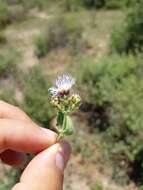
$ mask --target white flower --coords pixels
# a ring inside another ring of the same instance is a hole
[[[61,96],[68,95],[70,90],[75,83],[75,79],[69,75],[62,75],[61,77],[60,75],[56,81],[56,86],[54,87],[49,88],[49,92],[54,96]]]

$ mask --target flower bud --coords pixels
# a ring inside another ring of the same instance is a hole
[[[77,94],[73,94],[69,99],[69,104],[70,104],[72,108],[77,109],[79,106],[81,102],[81,99],[79,95]]]
[[[56,107],[59,107],[59,101],[58,97],[52,97],[51,100],[51,104]]]

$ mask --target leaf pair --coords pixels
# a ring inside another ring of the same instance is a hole
[[[72,120],[68,115],[62,112],[59,112],[57,118],[57,124],[59,132],[60,133],[64,134],[62,135],[68,135],[66,136],[71,135],[72,135],[74,131],[74,128]]]

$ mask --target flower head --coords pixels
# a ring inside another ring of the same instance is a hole
[[[69,75],[62,75],[61,77],[60,75],[56,81],[56,86],[54,87],[49,88],[49,92],[53,95],[51,96],[62,97],[69,94],[70,90],[75,83],[75,79]]]
[[[77,110],[79,107],[81,103],[81,99],[79,95],[78,94],[70,93],[70,91],[72,87],[75,83],[75,79],[69,75],[61,75],[63,76],[59,76],[54,87],[49,88],[49,92],[51,93],[51,104],[56,108],[57,112],[57,127],[56,127],[58,134],[59,132],[58,141],[62,136],[67,135],[71,135],[73,132],[73,124],[69,114]]]

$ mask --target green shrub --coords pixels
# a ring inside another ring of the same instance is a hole
[[[32,67],[29,71],[23,72],[17,65],[15,61],[15,56],[8,54],[4,56],[0,56],[0,77],[5,78],[10,77],[11,83],[11,84],[13,84],[8,87],[7,86],[2,88],[0,93],[0,97],[4,100],[11,103],[16,105],[24,109],[31,118],[41,125],[46,126],[44,127],[49,127],[49,123],[51,118],[52,115],[53,117],[53,110],[50,105],[50,102],[48,94],[48,89],[50,85],[50,81],[49,78],[47,78],[43,72],[43,68],[39,66]],[[15,91],[17,88],[21,90],[22,98],[19,102],[15,96]],[[10,95],[13,94],[13,96]]]
[[[140,185],[139,190],[143,190],[143,186],[141,186]]]
[[[15,5],[15,4],[18,5],[18,4],[23,6],[24,8],[29,9],[36,8],[43,9],[47,7],[48,7],[49,3],[50,5],[50,0],[29,0],[31,1],[24,0],[11,0],[13,1],[9,0],[5,0],[9,3]]]
[[[22,1],[20,0],[5,0],[6,3],[10,5],[14,5],[20,3],[21,2],[22,4]]]
[[[10,169],[6,170],[5,168],[4,176],[5,174],[5,178],[2,180],[0,180],[0,190],[8,190],[12,188],[15,184],[19,182],[20,170],[21,169],[14,170],[16,169]]]
[[[14,6],[10,6],[9,9],[9,20],[12,22],[21,21],[25,19],[26,19],[27,15],[27,11],[23,6],[19,5],[12,5]]]
[[[126,17],[119,27],[120,28],[115,29],[115,30],[112,35],[111,47],[112,51],[115,51],[121,53],[126,53],[133,52],[135,53],[139,51],[142,52],[143,42],[143,5],[143,1],[140,1],[140,0],[135,3],[133,3],[132,7],[128,12]]]
[[[47,45],[46,40],[43,35],[39,35],[36,39],[35,41],[36,49],[36,55],[40,58],[46,56],[47,52],[48,54],[49,49],[48,48],[48,43]]]
[[[105,6],[105,0],[65,0],[63,1],[64,5],[66,11],[75,11],[81,8],[89,8],[87,9],[91,8],[95,8],[93,9],[97,8],[101,8]]]
[[[108,103],[109,107],[110,109],[110,107],[116,110],[115,114],[118,114],[118,110],[120,114],[120,117],[122,112],[123,120],[123,125],[125,121],[126,122],[130,129],[129,130],[133,132],[137,129],[137,125],[139,128],[140,126],[138,122],[140,121],[134,118],[131,119],[131,122],[128,121],[129,118],[131,114],[133,114],[129,104],[128,101],[135,96],[136,98],[140,98],[141,94],[141,87],[139,90],[138,88],[137,82],[139,85],[142,79],[140,75],[139,69],[142,69],[141,60],[141,59],[132,57],[134,56],[127,56],[129,57],[123,56],[122,57],[115,55],[117,56],[112,56],[112,58],[103,59],[100,64],[95,65],[91,63],[85,64],[85,62],[80,71],[78,75],[81,88],[84,85],[88,89],[86,89],[89,96],[88,101],[95,102],[96,107],[97,106],[103,106]],[[111,123],[110,121],[110,126],[115,125],[116,127],[116,123]],[[138,102],[134,102],[134,104],[141,101],[137,101],[134,97],[134,101]],[[117,121],[117,125],[121,124],[122,126],[121,118],[119,124]],[[126,110],[123,109],[126,104]],[[128,111],[123,117],[124,113],[128,110]],[[132,108],[136,108],[135,107],[131,104]],[[136,106],[139,106],[138,109],[140,108],[140,104]],[[113,113],[114,112],[111,112],[111,118]],[[132,119],[135,119],[133,123]],[[129,111],[128,109],[127,105],[128,107],[129,105]],[[134,115],[135,117],[135,113],[134,111]],[[88,90],[91,89],[90,91]],[[139,114],[139,109],[138,112]],[[129,113],[129,117],[128,116]]]
[[[0,76],[2,76],[2,77],[6,75],[6,74],[10,74],[10,72],[13,72],[15,68],[16,64],[16,57],[17,55],[13,52],[9,53],[11,52],[8,52],[4,54],[0,54]]]
[[[44,127],[49,127],[49,122],[51,118],[53,109],[51,109],[49,101],[48,90],[50,82],[51,81],[48,81],[45,75],[44,75],[40,66],[37,66],[33,68],[26,74],[25,75],[23,80],[23,77],[21,78],[23,86],[23,91],[24,99],[22,105],[20,105],[30,116],[30,117],[41,125],[46,126]]]
[[[8,6],[5,2],[1,1],[0,2],[0,28],[2,28],[6,26],[6,25],[10,23],[9,15],[9,11]]]
[[[124,5],[125,1],[126,0],[119,0],[121,1],[113,0],[106,0],[106,5],[104,6],[108,9],[116,9],[120,8]]]
[[[6,42],[6,37],[4,31],[0,31],[0,44],[5,44]]]
[[[126,160],[127,164],[131,164],[132,171],[136,165],[141,169],[138,173],[138,177],[143,175],[143,147],[142,143],[143,119],[143,77],[142,73],[143,69],[142,56],[135,57],[130,55],[128,56],[121,56],[115,55],[108,58],[102,59],[99,64],[94,64],[89,61],[85,61],[84,65],[80,65],[80,69],[78,69],[78,78],[80,89],[83,93],[86,101],[92,106],[90,111],[94,110],[91,116],[92,116],[93,125],[100,129],[104,129],[106,131],[103,135],[105,144],[108,147],[109,155],[119,162],[120,159]],[[102,111],[100,110],[104,110],[104,116]],[[88,95],[86,98],[86,94]]]
[[[0,1],[0,28],[2,28],[2,29],[12,22],[16,21],[20,21],[26,18],[27,13],[25,8],[23,6],[16,4],[18,5],[15,5],[9,6],[7,1],[7,3],[1,0]]]
[[[135,4],[138,0],[118,0],[120,1],[114,0],[106,0],[105,6],[104,7],[108,9],[116,9],[129,8]],[[127,9],[124,10],[127,11]]]
[[[81,8],[83,8],[83,4],[82,0],[63,0],[62,5],[62,7],[65,9],[63,10],[68,12],[69,11],[76,11],[80,9]]]
[[[92,9],[90,8],[97,9],[101,8],[114,9],[118,9],[124,7],[128,7],[132,5],[134,1],[135,0],[119,0],[121,1],[113,0],[65,0],[63,1],[64,5],[66,11],[72,11],[76,10],[75,11],[79,9],[79,8],[83,8]]]
[[[122,5],[128,8],[131,6],[135,5],[137,2],[140,2],[140,0],[122,0]]]
[[[8,2],[7,3],[2,1],[3,0],[0,0],[0,27],[1,29],[5,28],[8,24],[12,24],[11,23],[16,21],[20,21],[24,20],[27,16],[27,11],[28,11],[24,6],[13,1],[13,3],[11,0],[10,6]]]
[[[68,17],[67,19],[62,17],[63,18],[57,18],[52,20],[52,21],[44,32],[45,33],[40,34],[36,40],[36,53],[38,57],[40,57],[44,56],[49,52],[56,49],[63,48],[68,48],[76,53],[81,51],[83,49],[84,45],[83,39],[82,36],[82,28],[79,23],[74,20],[71,18],[69,19]]]
[[[85,6],[90,7],[94,7],[99,8],[104,7],[105,3],[105,0],[84,0],[84,2]]]
[[[95,181],[97,182],[93,185],[92,185],[90,189],[93,190],[103,190],[103,186],[101,182],[99,181]]]
[[[121,1],[113,0],[82,0],[84,1],[84,5],[91,8],[102,8],[113,9],[122,8],[124,6],[129,6],[131,4],[131,0],[129,3],[128,0],[119,0]]]

